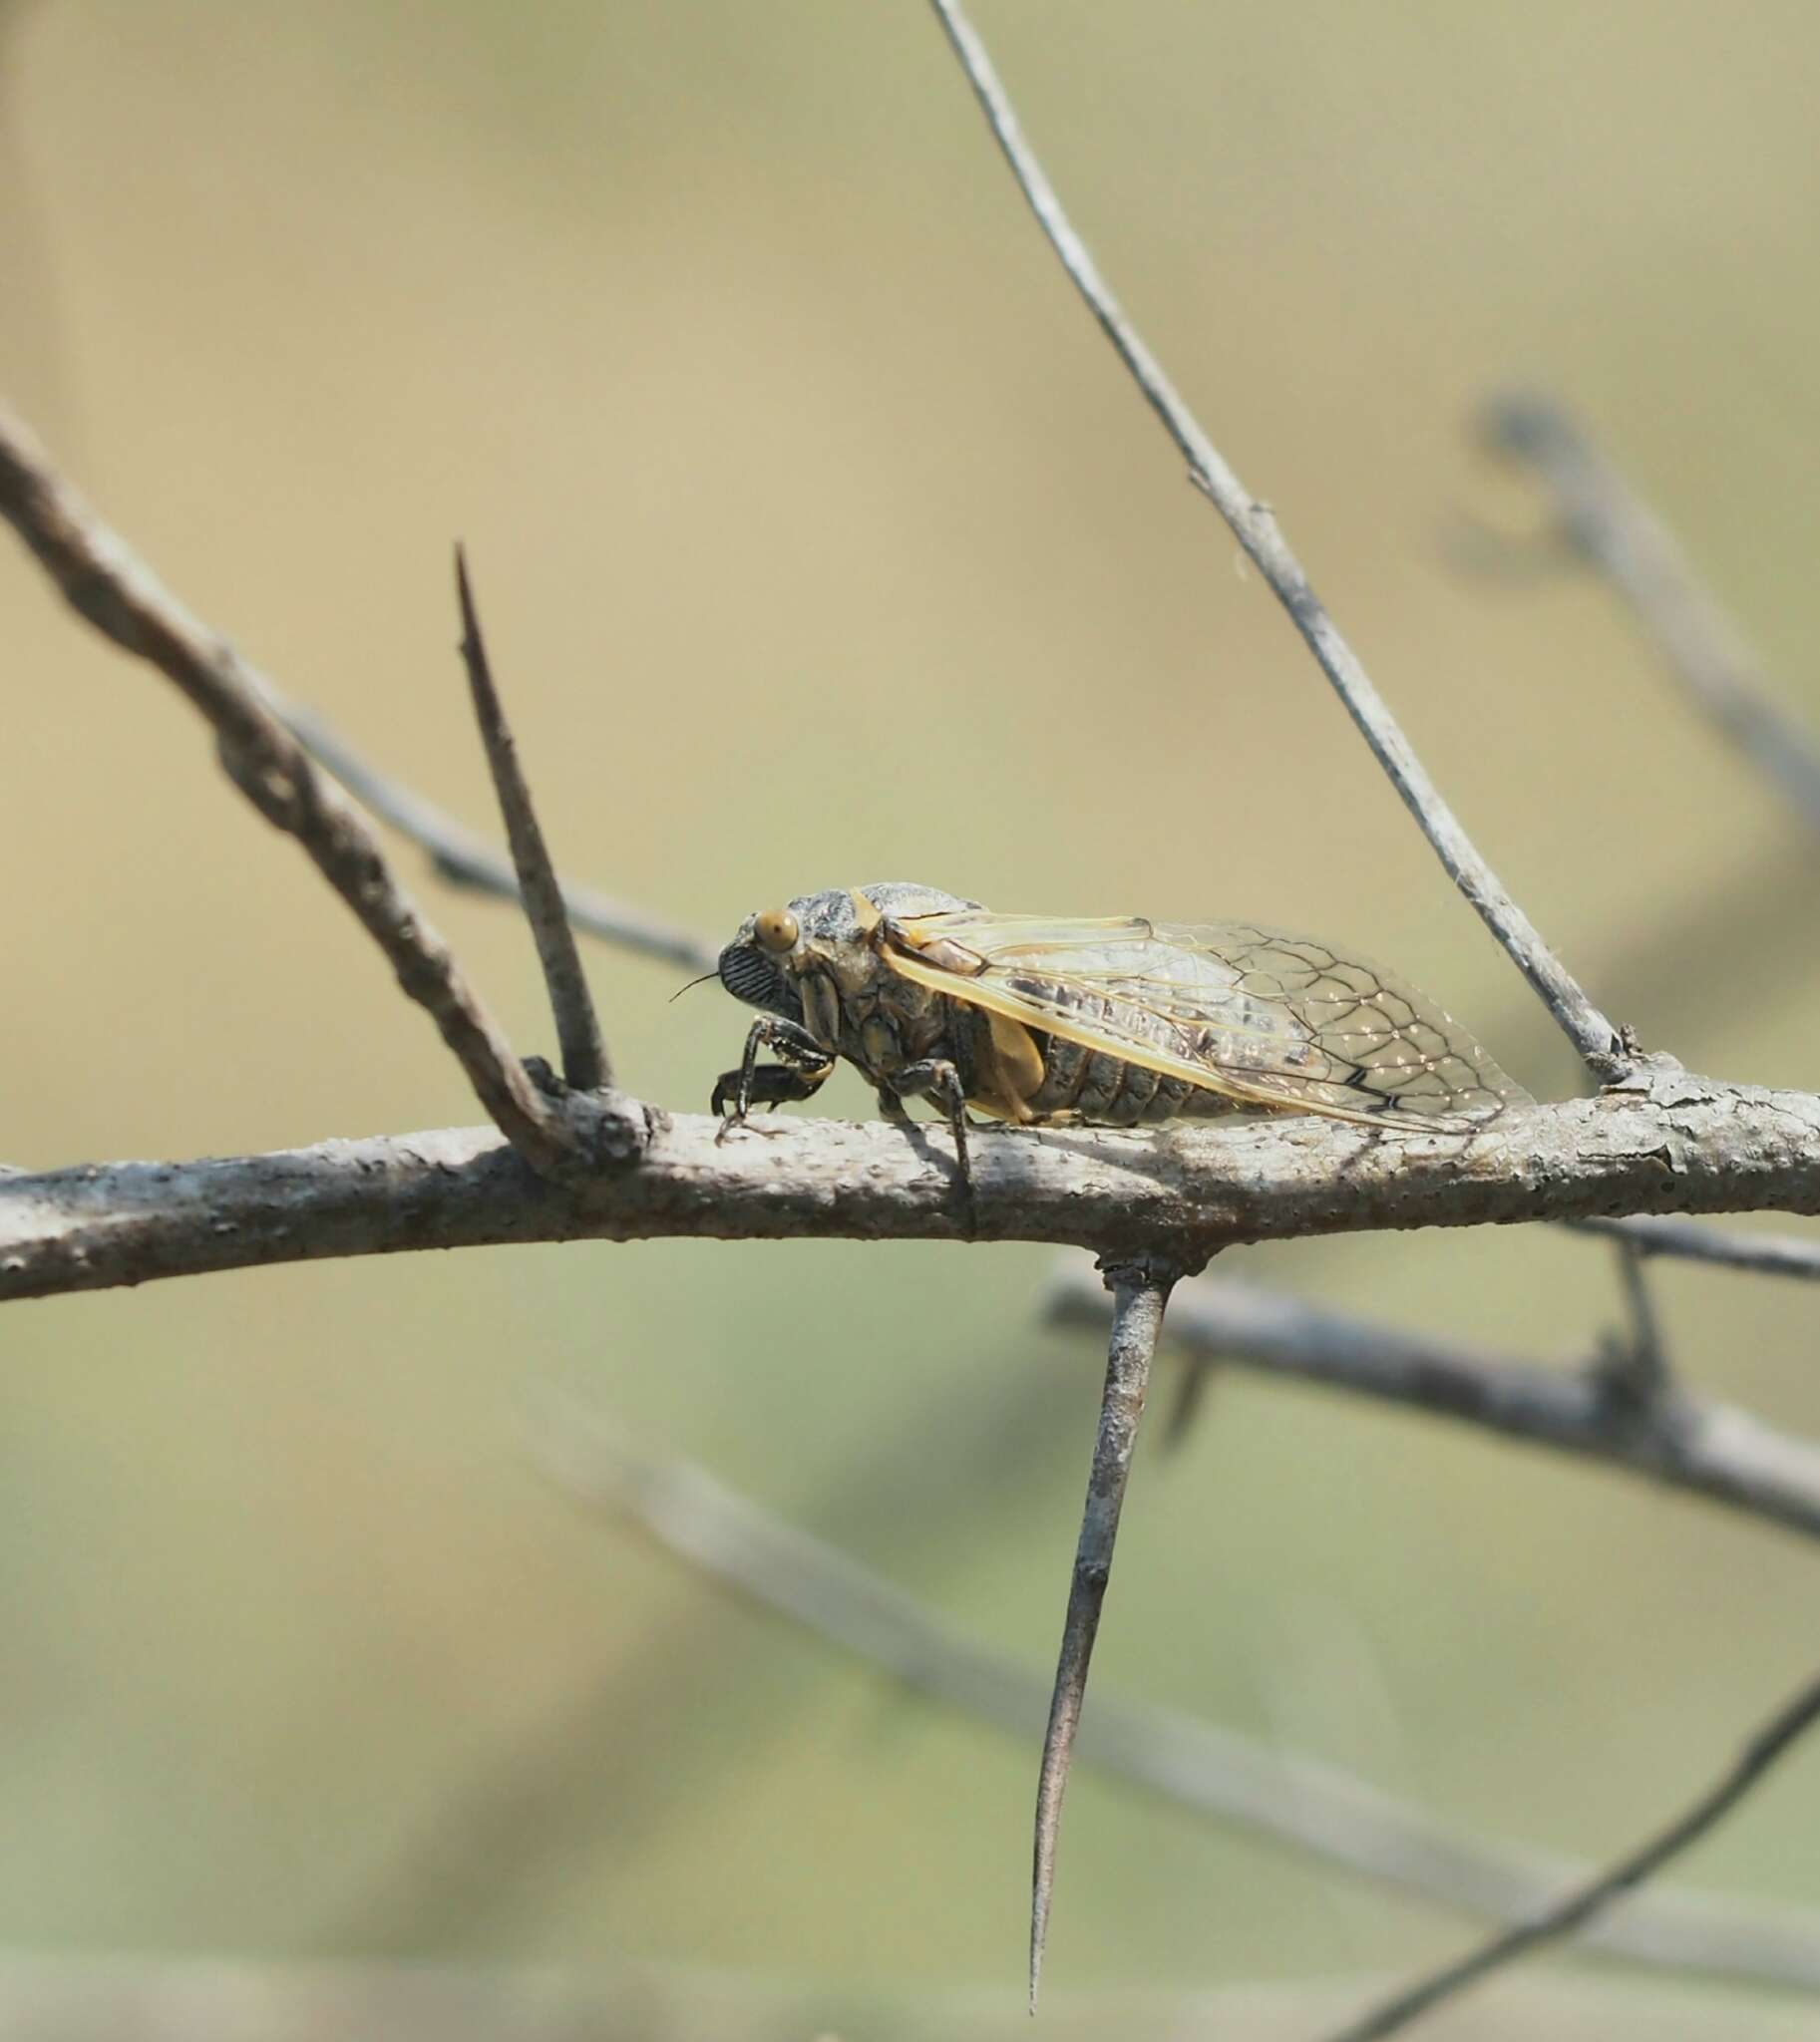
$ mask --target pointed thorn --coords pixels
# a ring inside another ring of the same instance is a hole
[[[1029,2007],[1034,2015],[1052,1898],[1060,1816],[1144,1398],[1174,1272],[1128,1266],[1107,1271],[1114,1294],[1114,1317],[1098,1428],[1044,1743],[1035,1818],[1029,1962]]]

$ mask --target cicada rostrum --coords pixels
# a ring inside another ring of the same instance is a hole
[[[1081,1124],[1125,1127],[1253,1109],[1312,1114],[1405,1133],[1466,1131],[1528,1097],[1474,1041],[1426,997],[1379,968],[1321,941],[1244,922],[1168,923],[1137,917],[1090,919],[990,912],[976,902],[903,881],[812,894],[751,916],[720,954],[717,972],[726,989],[764,1014],[751,1028],[742,1064],[714,1086],[713,1111],[741,1123],[754,1106],[812,1097],[843,1057],[860,1069],[895,1118],[908,1098],[924,1097],[947,1118],[966,1171],[966,1109],[1015,1125]]]

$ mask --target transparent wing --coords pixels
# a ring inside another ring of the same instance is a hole
[[[885,948],[894,970],[1040,1030],[1248,1103],[1418,1131],[1485,1121],[1528,1098],[1476,1041],[1420,992],[1374,964],[1318,940],[1248,923],[1156,924],[1138,917],[1098,921],[971,911],[927,916],[896,925],[904,939]],[[978,963],[958,970],[952,945]],[[938,964],[916,954],[932,947]]]

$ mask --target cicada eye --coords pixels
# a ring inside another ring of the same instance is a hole
[[[758,943],[765,949],[778,954],[790,952],[798,942],[800,931],[798,919],[790,909],[767,909],[756,916],[754,930]]]

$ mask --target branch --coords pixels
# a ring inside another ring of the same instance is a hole
[[[1061,1811],[1149,1377],[1168,1299],[1180,1272],[1172,1266],[1118,1265],[1107,1269],[1106,1281],[1112,1290],[1112,1321],[1100,1416],[1046,1727],[1039,1778],[1034,1839],[1028,1979],[1029,2011],[1035,2013],[1051,1898]]]
[[[1592,1217],[1571,1222],[1573,1230],[1625,1240],[1643,1256],[1665,1256],[1691,1260],[1740,1271],[1778,1275],[1812,1281],[1820,1279],[1820,1245],[1789,1235],[1732,1235],[1692,1221],[1640,1217],[1619,1218]]]
[[[931,1],[1007,162],[1042,230],[1146,399],[1189,464],[1191,480],[1209,496],[1279,601],[1448,872],[1556,1018],[1594,1074],[1607,1080],[1628,1068],[1615,1029],[1553,954],[1473,845],[1419,762],[1358,658],[1318,599],[1269,507],[1252,496],[1226,462],[1125,315],[1073,225],[1028,142],[983,44],[957,0]]]
[[[1613,1350],[1613,1365],[1626,1393],[1644,1406],[1652,1407],[1669,1392],[1670,1380],[1666,1346],[1644,1264],[1646,1258],[1636,1243],[1621,1236],[1615,1242],[1628,1319],[1628,1333]]]
[[[1727,1772],[1672,1823],[1602,1875],[1391,1999],[1336,2033],[1331,2042],[1374,2042],[1403,2028],[1426,2011],[1540,1945],[1567,1937],[1601,1914],[1707,1834],[1820,1717],[1820,1682],[1817,1678],[1751,1738]]]
[[[214,728],[221,762],[236,786],[270,823],[294,837],[385,954],[406,993],[429,1012],[497,1127],[536,1170],[548,1175],[589,1159],[589,1152],[630,1153],[635,1128],[596,1110],[586,1119],[561,1109],[538,1091],[443,942],[395,880],[364,819],[317,771],[297,742],[265,705],[261,685],[229,645],[187,612],[58,476],[24,425],[0,408],[0,509],[76,610],[119,647],[163,671]]]
[[[21,2042],[321,2042],[380,2037],[386,2042],[592,2042],[631,2035],[643,2042],[776,2042],[776,2038],[865,2033],[938,2035],[942,2042],[1022,2042],[1029,2024],[1014,2025],[1007,2001],[975,1986],[930,1984],[924,1977],[858,1996],[851,1987],[785,1982],[776,1970],[711,1969],[618,1949],[605,1934],[583,1964],[317,1957],[279,1960],[87,1949],[71,1954],[9,1949],[0,1958],[0,2030]],[[1175,2039],[1304,2035],[1338,2003],[1333,1986],[1315,1981],[1292,1986],[1153,1987],[1136,1992],[1087,1991],[1061,2003],[1059,2032],[1074,2042],[1112,2032]],[[1553,2042],[1658,2042],[1687,2036],[1685,1999],[1590,1979],[1525,1981],[1511,1993],[1513,2016]],[[1752,2005],[1745,2015],[1751,2042],[1813,2042],[1806,2012]]]
[[[557,1032],[565,1084],[576,1092],[596,1092],[611,1085],[610,1068],[593,1005],[548,851],[491,669],[472,592],[465,556],[459,544],[456,551],[457,590],[463,628],[461,647],[479,727],[508,834],[522,901],[534,935]]]
[[[1690,1492],[1809,1536],[1820,1536],[1820,1447],[1781,1433],[1736,1407],[1668,1391],[1645,1406],[1601,1367],[1570,1372],[1497,1357],[1327,1311],[1246,1282],[1205,1280],[1178,1290],[1170,1325],[1171,1338],[1198,1356],[1346,1390],[1614,1466],[1670,1488]],[[1106,1306],[1084,1271],[1061,1272],[1052,1291],[1051,1314],[1060,1322],[1103,1326]]]
[[[512,862],[423,796],[374,767],[313,709],[287,701],[265,684],[266,705],[292,732],[309,753],[372,813],[428,852],[435,873],[449,884],[514,902],[523,900]],[[718,946],[680,925],[647,914],[578,882],[559,880],[570,925],[585,934],[696,972],[711,971],[716,961]]]
[[[99,1165],[0,1178],[0,1301],[213,1271],[409,1249],[570,1239],[765,1238],[962,1239],[967,1219],[953,1201],[951,1162],[922,1127],[778,1119],[715,1141],[722,1124],[707,1116],[663,1116],[646,1107],[643,1169],[599,1174],[562,1195],[538,1184],[486,1130],[443,1130],[216,1161]],[[1476,1136],[1390,1136],[1304,1115],[1241,1119],[1171,1131],[978,1130],[972,1139],[977,1238],[1086,1246],[1116,1261],[1153,1253],[1190,1263],[1231,1244],[1317,1234],[1583,1217],[1619,1211],[1820,1211],[1820,1097],[1722,1085],[1676,1072],[1594,1098],[1511,1111]]]
[[[1493,447],[1528,464],[1552,494],[1563,531],[1574,547],[1608,579],[1698,709],[1776,786],[1809,826],[1820,830],[1820,747],[1811,731],[1781,703],[1738,628],[1702,586],[1666,526],[1563,405],[1543,394],[1510,392],[1486,405],[1482,430]]]
[[[533,1432],[539,1466],[578,1501],[630,1520],[681,1560],[912,1689],[1024,1737],[1044,1721],[1052,1690],[1045,1675],[954,1630],[926,1605],[829,1544],[787,1524],[690,1462],[646,1456],[600,1412],[566,1396],[540,1403]],[[1588,1877],[1588,1867],[1506,1842],[1469,1835],[1330,1766],[1291,1756],[1176,1710],[1125,1699],[1100,1688],[1076,1740],[1079,1762],[1143,1786],[1175,1805],[1258,1834],[1437,1905],[1507,1922],[1531,1915],[1565,1886]],[[1820,1989],[1820,1920],[1804,1910],[1747,1905],[1692,1891],[1644,1893],[1621,1914],[1587,1925],[1583,1944],[1635,1962]]]

